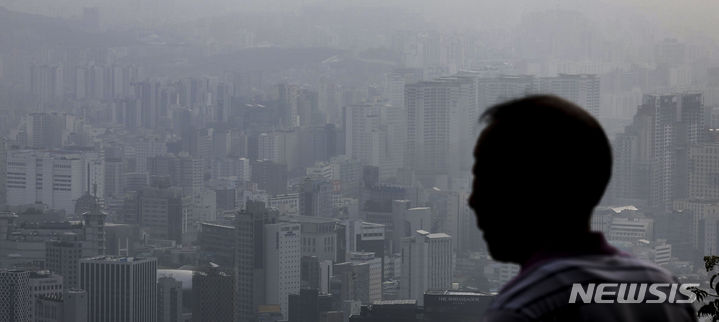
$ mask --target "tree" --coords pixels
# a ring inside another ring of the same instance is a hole
[[[709,291],[696,287],[689,288],[689,290],[695,294],[698,301],[704,303],[704,304],[697,312],[698,317],[710,317],[712,321],[719,321],[719,280],[717,277],[719,276],[719,272],[712,275],[709,281],[710,290]],[[713,272],[715,267],[719,264],[719,256],[704,256],[705,267],[707,272]],[[709,298],[715,298],[712,300]]]

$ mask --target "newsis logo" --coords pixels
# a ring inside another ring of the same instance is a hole
[[[569,303],[577,303],[578,298],[580,303],[667,303],[693,303],[696,299],[696,295],[689,290],[694,287],[699,287],[699,284],[689,283],[684,284],[656,283],[585,283],[587,284],[573,283]]]

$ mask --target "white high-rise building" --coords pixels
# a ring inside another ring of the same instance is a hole
[[[382,157],[381,152],[384,148],[382,139],[385,135],[381,128],[381,117],[380,112],[381,106],[374,104],[361,104],[359,105],[351,105],[345,107],[344,116],[345,144],[346,154],[350,157],[361,161],[363,165],[367,165],[378,166]]]
[[[80,259],[80,288],[87,291],[88,299],[88,320],[102,322],[107,321],[152,322],[157,321],[157,262],[155,258],[143,258],[100,256]]]
[[[350,255],[350,262],[356,265],[368,265],[368,281],[367,302],[371,303],[382,299],[382,258],[375,257],[375,253],[371,252],[352,252]]]
[[[294,223],[279,223],[277,224],[269,224],[264,226],[264,248],[266,276],[265,289],[265,304],[271,304],[280,305],[283,316],[288,319],[288,296],[291,294],[299,294],[301,277],[300,273],[301,261],[301,228],[300,224]]]
[[[404,93],[405,85],[422,81],[423,79],[423,70],[418,68],[405,68],[394,70],[386,76],[385,92],[391,106],[404,107]]]
[[[102,157],[93,152],[51,151],[16,150],[8,152],[7,161],[7,178],[6,185],[8,205],[15,206],[42,203],[48,205],[49,209],[65,210],[68,214],[74,211],[75,201],[87,192],[102,199],[104,192],[104,165]]]
[[[268,160],[279,163],[281,156],[281,151],[280,146],[281,136],[275,132],[268,133],[263,133],[259,135],[258,140],[258,160]]]
[[[445,290],[451,287],[453,272],[453,266],[452,237],[444,233],[432,233],[422,230],[417,230],[414,236],[404,238],[402,242],[402,270],[400,284],[400,296],[404,299],[416,299],[418,304],[423,304],[424,292],[428,290]]]
[[[538,88],[540,93],[554,94],[570,101],[585,109],[595,117],[599,117],[600,113],[600,79],[597,75],[589,74],[560,74],[555,77],[550,77],[540,78]]]
[[[289,168],[296,164],[299,152],[299,148],[297,132],[292,130],[286,130],[282,131],[274,131],[260,134],[258,138],[258,160],[269,160],[273,162],[287,165]]]
[[[405,166],[414,169],[417,174],[427,176],[448,175],[459,175],[460,170],[468,171],[471,167],[472,161],[471,149],[466,148],[473,145],[475,138],[473,134],[476,130],[479,111],[476,92],[475,81],[472,77],[455,76],[442,78],[432,81],[425,81],[405,86],[405,106],[407,114],[407,148],[405,158]]]
[[[133,140],[135,144],[131,147],[135,150],[136,165],[135,172],[148,172],[147,159],[149,158],[167,154],[166,142],[161,138],[157,136],[142,136]]]

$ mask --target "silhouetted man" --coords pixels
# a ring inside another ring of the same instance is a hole
[[[602,128],[592,116],[576,105],[554,96],[532,96],[498,105],[486,111],[481,120],[487,123],[479,138],[474,153],[475,157],[473,191],[468,201],[476,214],[478,226],[482,231],[491,256],[497,261],[521,264],[520,274],[502,289],[485,315],[485,321],[692,321],[697,319],[690,304],[669,303],[670,293],[676,293],[670,300],[689,298],[670,286],[677,281],[669,272],[657,266],[634,258],[610,246],[601,233],[590,231],[590,219],[593,209],[601,199],[611,175],[612,159],[610,145]],[[661,301],[661,295],[656,298],[647,290],[654,283],[665,283],[655,286],[655,293],[664,293],[668,296],[663,303],[645,303],[649,300]],[[634,292],[635,297],[646,294],[639,304],[616,304]]]

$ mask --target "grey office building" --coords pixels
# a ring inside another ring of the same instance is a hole
[[[130,322],[155,322],[157,318],[157,290],[156,286],[157,262],[156,258],[113,257],[109,256],[99,256],[80,260],[80,287],[88,292],[88,320],[95,322],[125,321]]]

